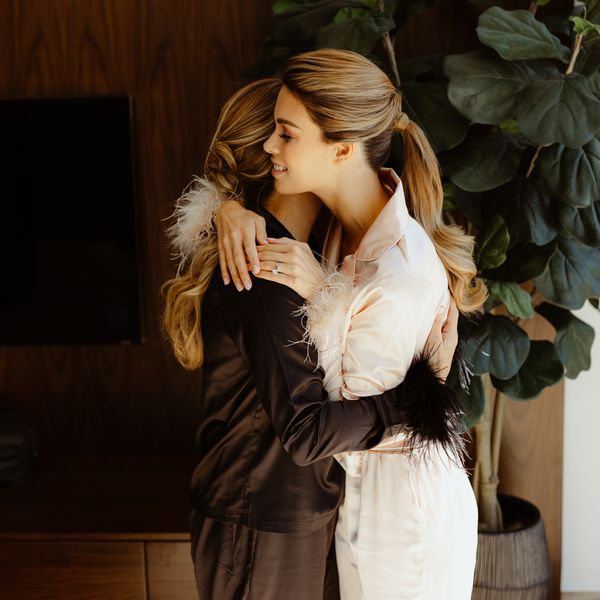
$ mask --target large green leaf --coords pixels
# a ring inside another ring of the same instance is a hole
[[[411,118],[416,121],[425,132],[433,148],[437,152],[454,148],[465,139],[468,129],[468,121],[450,104],[445,90],[438,84],[431,82],[418,83],[409,81],[402,84],[403,106]]]
[[[539,395],[543,389],[558,382],[564,376],[564,368],[553,343],[545,340],[533,340],[531,344],[527,359],[514,377],[504,380],[492,376],[492,382],[497,389],[509,396],[516,399],[530,399]]]
[[[488,201],[493,202],[496,209],[504,218],[509,231],[512,245],[521,242],[532,242],[539,246],[543,246],[555,238],[557,234],[557,225],[553,207],[552,197],[537,183],[528,178],[518,175],[513,180],[489,193]]]
[[[541,145],[559,143],[572,148],[584,146],[600,131],[600,101],[595,97],[587,79],[579,74],[553,76],[547,80],[533,82],[523,94],[518,105],[517,119],[521,130],[526,137],[536,144]]]
[[[581,371],[588,370],[591,364],[591,348],[595,337],[594,329],[567,310],[544,302],[536,307],[536,311],[552,324],[556,331],[555,345],[559,356],[566,369],[566,375],[570,378],[576,378]]]
[[[597,20],[600,16],[600,0],[583,0],[587,10],[587,18],[591,20]]]
[[[484,230],[477,236],[478,257],[477,262],[479,270],[491,269],[500,266],[506,259],[506,253],[510,240],[509,232],[504,221],[500,215],[495,215]]]
[[[600,25],[595,24],[588,20],[577,16],[571,16],[569,20],[573,22],[573,28],[574,32],[583,36],[588,36],[592,34],[600,34]]]
[[[485,405],[485,393],[481,377],[475,375],[471,377],[468,387],[465,391],[459,384],[458,370],[454,362],[446,380],[446,384],[450,387],[455,390],[460,401],[465,415],[465,424],[467,429],[473,426],[481,417],[484,411]]]
[[[600,296],[600,249],[586,246],[575,240],[559,234],[555,250],[544,271],[536,280],[537,289],[549,300],[553,303],[563,307],[573,309],[581,307],[587,298]]]
[[[568,63],[569,49],[561,44],[560,40],[549,32],[545,25],[539,21],[527,10],[521,10],[507,11],[499,7],[492,7],[480,15],[476,31],[479,38],[483,44],[493,48],[504,58],[510,60],[520,60],[546,58],[554,58]]]
[[[470,333],[465,344],[465,356],[472,366],[474,374],[483,374],[488,372],[502,379],[507,379],[515,375],[526,359],[529,349],[530,341],[527,333],[507,317],[485,314],[477,324],[471,327]]]
[[[382,35],[395,27],[394,19],[386,13],[372,12],[362,16],[356,16],[346,20],[330,24],[319,31],[316,37],[315,48],[335,48],[349,50],[365,55],[371,52]]]
[[[540,172],[547,184],[561,201],[572,206],[581,207],[589,206],[600,198],[600,141],[597,136],[581,148],[568,148],[561,144],[555,144],[542,150],[537,163]]]
[[[464,115],[474,122],[488,124],[497,124],[513,116],[515,105],[519,92],[525,88],[528,82],[524,70],[515,65],[497,58],[482,56],[479,52],[447,56],[444,63],[444,70],[450,81],[448,87],[448,96],[452,104]]]
[[[480,228],[482,224],[482,202],[483,194],[480,192],[468,192],[450,182],[453,187],[453,200],[456,207],[471,223]]]
[[[285,12],[299,7],[305,5],[310,4],[314,2],[314,0],[274,0],[272,7],[272,12],[276,14]]]
[[[444,171],[456,185],[467,191],[476,192],[489,190],[495,188],[512,179],[518,169],[521,158],[521,152],[511,141],[509,136],[501,133],[494,133],[484,137],[475,137],[468,139],[444,158],[442,163]]]
[[[600,67],[600,44],[596,44],[591,46],[582,45],[576,61],[574,71],[588,77],[597,72]]]
[[[531,295],[522,288],[516,282],[504,282],[500,281],[486,280],[487,285],[491,296],[504,304],[509,312],[514,316],[519,318],[528,319],[534,317]]]
[[[509,249],[508,255],[506,260],[499,268],[486,272],[485,276],[495,280],[504,281],[513,281],[519,283],[527,281],[536,277],[542,273],[545,269],[556,248],[556,243],[554,240],[545,246],[537,246],[533,244],[519,244]]]
[[[271,38],[274,43],[289,47],[302,47],[313,42],[320,30],[330,24],[340,9],[347,7],[364,8],[364,3],[357,0],[319,0],[314,2],[300,4],[285,11],[274,14],[272,19]]]
[[[567,236],[575,238],[587,246],[600,247],[600,200],[588,207],[578,209],[564,204],[560,206],[559,211],[560,222],[564,232]]]

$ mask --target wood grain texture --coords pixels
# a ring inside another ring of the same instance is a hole
[[[192,456],[97,456],[75,456],[45,457],[29,479],[20,485],[3,488],[0,497],[0,530],[3,535],[19,539],[32,534],[54,534],[62,537],[80,534],[91,536],[100,533],[118,535],[139,539],[142,534],[189,534],[189,478],[194,466]]]
[[[62,542],[14,542],[0,544],[0,598],[24,600],[117,600],[143,600],[147,599],[143,547],[142,543]]]
[[[200,172],[209,138],[221,104],[241,84],[241,71],[256,61],[269,26],[270,1],[141,0],[12,0],[0,3],[0,97],[132,93],[134,101],[143,291],[147,336],[144,344],[135,346],[69,346],[0,348],[0,408],[24,411],[35,430],[42,454],[56,450],[82,452],[192,452],[196,424],[199,374],[184,371],[172,357],[159,329],[162,302],[159,291],[161,284],[175,272],[164,230],[174,202],[193,174]]]
[[[529,401],[508,400],[506,404],[500,460],[500,491],[526,499],[537,506],[544,520],[552,565],[550,600],[558,600],[560,596],[561,520],[562,508],[562,460],[563,438],[563,382],[546,389],[539,398]],[[553,339],[554,329],[540,316],[526,323],[524,327],[532,339]]]
[[[189,543],[147,542],[146,547],[146,561],[148,577],[148,600],[197,600],[197,593],[195,584],[193,563],[191,557]]]

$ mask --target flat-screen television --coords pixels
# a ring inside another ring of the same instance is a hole
[[[128,96],[101,97],[0,99],[0,345],[109,344],[140,343],[144,336],[134,168],[132,98]]]

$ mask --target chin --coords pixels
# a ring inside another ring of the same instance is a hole
[[[291,194],[296,193],[290,188],[294,187],[284,181],[281,181],[281,179],[275,178],[274,181],[274,187],[276,191],[282,194]]]

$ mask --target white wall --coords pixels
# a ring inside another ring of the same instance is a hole
[[[592,349],[592,365],[590,370],[581,373],[575,380],[565,379],[563,472],[562,532],[562,567],[561,590],[600,592],[600,312],[587,303],[583,308],[574,312],[578,317],[593,327],[596,335]]]

